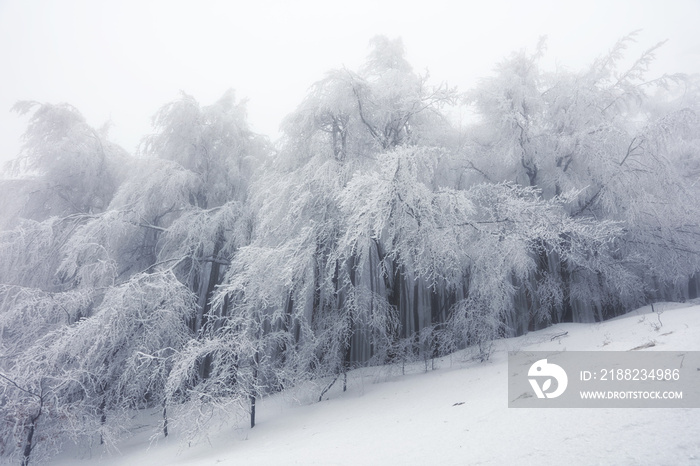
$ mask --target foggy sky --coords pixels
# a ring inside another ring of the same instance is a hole
[[[643,29],[630,51],[630,61],[663,39],[670,40],[659,50],[652,74],[667,72],[700,73],[700,33],[696,32],[700,9],[699,1],[606,1],[468,2],[444,1],[408,2],[356,1],[346,2],[220,1],[54,0],[0,0],[0,161],[16,157],[27,120],[8,111],[16,101],[67,102],[77,107],[95,128],[111,121],[110,139],[133,153],[141,137],[150,132],[150,119],[160,106],[178,97],[180,89],[194,96],[203,106],[214,102],[229,88],[235,89],[237,97],[247,99],[249,119],[253,130],[276,138],[280,121],[300,103],[310,85],[322,78],[327,70],[343,66],[355,70],[365,59],[370,38],[377,34],[403,38],[408,60],[419,73],[429,69],[432,83],[447,82],[465,91],[511,52],[523,48],[534,49],[540,36],[548,35],[545,66],[578,69],[610,49],[617,39],[636,29]]]

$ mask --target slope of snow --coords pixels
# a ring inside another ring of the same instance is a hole
[[[424,363],[412,364],[403,376],[401,368],[389,366],[356,370],[349,375],[347,392],[343,393],[340,381],[317,403],[311,402],[321,391],[308,395],[297,394],[302,404],[293,402],[294,393],[281,394],[258,401],[258,423],[254,429],[247,428],[245,419],[240,425],[213,429],[207,440],[189,446],[175,434],[148,445],[154,430],[144,429],[119,445],[119,452],[108,454],[95,447],[89,452],[73,448],[51,462],[58,465],[232,465],[320,464],[325,465],[375,464],[465,464],[670,465],[700,465],[700,409],[508,409],[507,404],[507,351],[574,350],[624,351],[654,343],[643,351],[668,350],[700,350],[700,305],[669,303],[655,305],[656,314],[646,307],[607,322],[592,324],[561,324],[517,338],[499,341],[491,359],[484,363],[474,362],[465,351],[436,361],[434,370],[425,371]],[[142,413],[141,420],[157,425],[158,416]],[[568,331],[568,335],[552,340],[552,336]]]

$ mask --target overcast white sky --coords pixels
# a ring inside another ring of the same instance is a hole
[[[659,52],[654,72],[700,73],[700,0],[639,1],[582,0],[578,1],[410,1],[352,0],[344,2],[314,1],[274,1],[20,0],[0,0],[0,161],[16,156],[26,121],[8,110],[17,101],[67,102],[78,108],[95,128],[111,119],[111,139],[133,153],[141,137],[150,131],[150,118],[162,104],[177,98],[180,89],[192,95],[203,105],[212,103],[231,87],[239,98],[247,98],[249,119],[254,131],[276,137],[281,119],[299,104],[309,86],[330,69],[344,65],[354,70],[365,60],[369,39],[377,34],[403,38],[408,58],[418,72],[428,68],[435,83],[446,81],[466,91],[480,77],[488,75],[496,63],[516,49],[534,48],[540,35],[548,35],[546,64],[578,69],[609,49],[617,39],[636,29],[643,29],[630,53],[634,56],[664,39],[670,40]]]

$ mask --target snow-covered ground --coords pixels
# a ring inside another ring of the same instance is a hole
[[[423,363],[413,364],[402,376],[400,367],[385,367],[356,370],[349,374],[347,393],[337,382],[320,403],[311,401],[321,393],[303,396],[299,393],[280,394],[257,402],[258,424],[250,430],[245,422],[213,429],[207,439],[188,446],[174,426],[169,437],[150,444],[154,429],[142,429],[119,445],[119,453],[106,453],[95,447],[91,452],[75,448],[54,459],[51,464],[67,465],[285,465],[289,464],[356,465],[374,464],[507,465],[700,465],[700,409],[508,409],[507,404],[507,352],[517,350],[566,350],[625,351],[654,342],[642,351],[671,350],[700,350],[700,304],[655,304],[660,316],[646,307],[601,324],[561,324],[517,338],[497,341],[497,350],[487,363],[472,362],[465,352],[435,361],[435,369],[425,372]],[[142,413],[140,419],[156,425],[159,419],[157,414]],[[565,331],[569,334],[552,342],[551,336]]]

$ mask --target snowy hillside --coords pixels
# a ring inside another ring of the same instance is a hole
[[[324,396],[323,402],[314,402],[313,396],[290,392],[263,399],[258,404],[258,425],[250,430],[245,421],[236,426],[212,427],[209,438],[188,446],[174,426],[171,435],[148,444],[159,420],[158,413],[143,414],[134,420],[134,436],[118,445],[119,452],[110,454],[94,447],[91,452],[73,449],[51,462],[57,465],[247,465],[317,464],[332,465],[391,464],[535,464],[700,465],[700,409],[508,409],[507,404],[507,352],[517,350],[565,350],[624,351],[647,345],[643,351],[668,350],[700,350],[700,305],[667,303],[655,305],[656,314],[648,306],[611,321],[594,324],[561,324],[516,338],[499,341],[491,360],[485,363],[473,362],[465,352],[435,361],[435,369],[426,371],[423,363],[413,364],[402,376],[400,367],[387,366],[353,371],[348,378],[348,390],[343,394],[340,382]],[[567,336],[552,341],[552,336],[567,331]],[[180,418],[180,427],[189,421]]]

